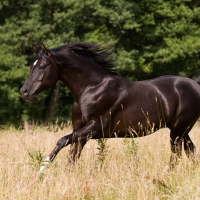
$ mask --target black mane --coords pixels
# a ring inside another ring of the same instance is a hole
[[[56,48],[52,49],[51,50],[52,53],[57,56],[62,55],[62,57],[64,56],[68,57],[65,59],[69,59],[75,61],[73,62],[77,62],[77,56],[92,63],[93,65],[97,65],[101,67],[110,73],[115,74],[117,74],[113,68],[117,65],[116,64],[112,58],[111,57],[111,56],[113,52],[114,51],[112,46],[103,47],[100,45],[92,43],[85,43],[81,42],[79,43],[74,43],[66,45],[63,45]],[[73,57],[75,54],[75,59],[73,59]]]

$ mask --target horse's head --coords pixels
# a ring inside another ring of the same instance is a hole
[[[35,100],[35,96],[39,93],[43,91],[56,85],[57,81],[58,81],[59,75],[58,71],[53,61],[52,55],[50,51],[42,44],[42,51],[41,49],[40,53],[35,45],[33,45],[33,50],[36,56],[36,57],[35,61],[31,64],[30,69],[30,74],[24,85],[22,87],[20,91],[23,99],[29,101],[33,102]]]

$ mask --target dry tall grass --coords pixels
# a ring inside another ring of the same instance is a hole
[[[181,200],[185,199],[194,200],[200,199],[200,169],[199,165],[191,163],[184,154],[179,165],[174,169],[170,171],[168,168],[168,164],[170,156],[169,133],[169,129],[163,129],[149,136],[135,139],[137,146],[131,145],[131,140],[119,139],[110,139],[107,141],[108,149],[103,165],[96,154],[98,154],[97,141],[91,140],[87,143],[79,160],[76,166],[73,167],[68,165],[67,160],[69,146],[61,151],[42,177],[38,175],[40,155],[48,155],[55,145],[57,140],[71,131],[69,126],[64,127],[62,130],[57,127],[39,127],[33,126],[28,130],[16,130],[12,128],[0,131],[0,145],[1,149],[0,162],[0,199],[19,200],[66,200],[83,199],[108,200],[112,199],[125,200],[136,199],[140,200],[151,199],[172,199]],[[190,134],[197,148],[197,155],[200,151],[200,127],[196,124]]]

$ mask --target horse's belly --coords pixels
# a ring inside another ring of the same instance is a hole
[[[139,137],[143,136],[148,135],[160,129],[161,128],[166,127],[166,121],[165,116],[158,112],[156,108],[148,111],[145,109],[132,109],[126,110],[117,114],[112,124],[112,132],[116,132],[114,133],[119,137],[130,136]]]

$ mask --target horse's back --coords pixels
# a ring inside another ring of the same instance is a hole
[[[149,84],[153,86],[158,92],[159,90],[159,96],[163,103],[162,103],[164,108],[165,114],[168,119],[169,123],[173,123],[178,120],[182,115],[182,119],[183,123],[189,120],[189,121],[192,120],[196,121],[196,120],[200,115],[200,87],[198,83],[194,80],[188,78],[176,76],[164,76],[150,81]]]
[[[166,126],[170,127],[172,123],[175,124],[177,120],[181,116],[183,116],[183,120],[195,120],[199,117],[200,113],[200,87],[197,82],[191,79],[177,76],[163,76],[158,78],[144,81],[133,82],[124,80],[125,87],[123,92],[120,96],[121,101],[120,104],[123,104],[123,112],[126,119],[131,122],[131,126],[136,127],[138,123],[148,126],[149,121],[150,123],[155,124],[155,128],[157,129],[162,126]]]

